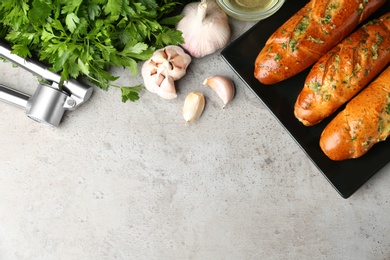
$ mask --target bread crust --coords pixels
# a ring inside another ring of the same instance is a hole
[[[390,135],[390,67],[383,72],[366,88],[349,102],[344,110],[342,111],[326,126],[321,135],[319,143],[322,150],[330,159],[337,161],[360,157],[367,153],[376,143],[386,140]]]
[[[254,75],[262,84],[273,84],[282,81],[295,75],[312,65],[323,55],[350,33],[364,20],[386,2],[386,0],[357,0],[353,1],[347,0],[312,0],[288,20],[270,36],[265,45],[259,53],[255,61]]]
[[[327,117],[334,113],[337,109],[354,96],[382,71],[390,61],[390,12],[378,18],[368,22],[343,40],[324,55],[314,64],[307,77],[303,88],[296,101],[294,108],[294,113],[297,119],[307,126],[315,125]]]

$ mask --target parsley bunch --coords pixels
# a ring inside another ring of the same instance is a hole
[[[175,45],[183,42],[182,33],[174,28],[183,16],[173,14],[185,2],[180,2],[165,0],[26,0],[0,0],[0,37],[11,44],[14,53],[22,57],[34,57],[48,64],[52,70],[61,74],[62,80],[70,78],[77,78],[83,75],[96,85],[105,90],[111,86],[120,88],[122,92],[122,102],[139,100],[139,91],[143,86],[123,87],[112,84],[119,77],[111,75],[107,70],[111,67],[126,67],[136,76],[138,62],[148,59],[153,54],[154,50],[171,44]]]

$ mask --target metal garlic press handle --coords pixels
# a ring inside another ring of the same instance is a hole
[[[14,63],[32,73],[50,82],[58,84],[60,83],[61,77],[60,75],[49,70],[43,65],[33,60],[23,58],[15,54],[11,53],[11,49],[4,43],[0,42],[0,56]],[[86,101],[91,97],[93,91],[93,87],[85,85],[73,79],[69,79],[68,81],[63,82],[62,86],[62,90],[68,93],[76,102],[75,106],[74,106],[69,110],[73,110]]]
[[[8,87],[1,84],[0,85],[0,100],[13,105],[21,108],[25,108],[27,105],[28,100],[30,97],[30,96],[22,92],[9,88]]]

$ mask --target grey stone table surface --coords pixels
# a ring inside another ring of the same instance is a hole
[[[67,112],[60,127],[54,128],[29,120],[21,109],[0,102],[1,119],[0,134],[0,259],[334,259],[390,259],[390,165],[386,166],[348,199],[343,199],[326,180],[292,138],[246,86],[237,77],[218,53],[192,61],[186,76],[177,82],[178,96],[175,100],[164,100],[146,90],[142,91],[140,101],[122,104],[119,90],[112,88],[106,91],[96,88],[91,100],[73,112]],[[30,94],[36,89],[37,82],[34,76],[7,63],[0,63],[0,83]],[[212,90],[202,85],[204,78],[217,74],[230,76],[236,84],[237,92],[235,99],[224,109],[220,100]],[[194,90],[202,91],[206,97],[206,107],[200,120],[189,126],[185,125],[181,112],[186,94]],[[113,72],[120,76],[118,84],[133,85],[142,83],[142,76],[133,77],[127,70],[115,68]],[[230,20],[232,31],[232,41],[255,23]]]

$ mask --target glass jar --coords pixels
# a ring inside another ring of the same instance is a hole
[[[266,18],[270,16],[280,9],[283,4],[284,4],[285,0],[215,0],[221,8],[228,15],[239,20],[248,21],[258,21]]]

